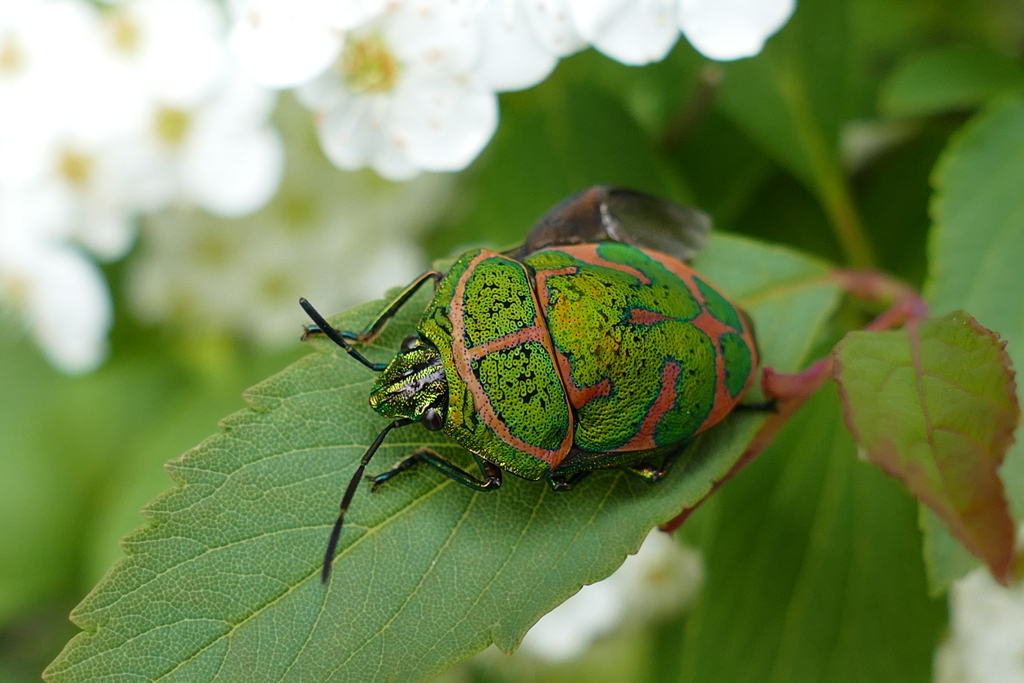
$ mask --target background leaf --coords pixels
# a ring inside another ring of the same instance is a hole
[[[931,209],[935,224],[929,240],[930,276],[926,293],[934,314],[941,315],[957,309],[968,310],[982,325],[998,333],[1007,343],[1006,349],[1016,368],[1024,367],[1024,273],[1020,263],[1024,249],[1024,121],[1024,99],[1008,99],[979,114],[953,141],[937,166],[933,181],[935,192]],[[1024,519],[1024,431],[1018,428],[1014,445],[1009,450],[1000,473],[1004,481],[1012,515],[1019,522]],[[943,590],[963,574],[970,562],[952,551],[941,556],[933,553],[928,557],[933,590]],[[950,548],[949,540],[931,540],[925,548]],[[1018,401],[1024,399],[1024,383],[1018,381]],[[926,529],[940,529],[942,524],[928,523]]]
[[[888,332],[850,332],[835,349],[835,376],[840,386],[846,420],[866,458],[900,481],[942,518],[965,547],[987,563],[994,576],[1007,585],[1011,582],[1015,532],[998,471],[1021,416],[1009,357],[997,337],[961,311],[937,320],[911,321],[904,330]]]
[[[899,117],[923,116],[977,107],[998,94],[1024,92],[1024,70],[1017,61],[987,47],[975,45],[944,48],[913,55],[901,64],[889,75],[880,93],[879,106],[884,115]]]
[[[830,383],[803,406],[762,455],[717,494],[680,531],[703,550],[708,578],[698,602],[688,619],[683,644],[683,683],[794,683],[826,681],[833,683],[900,681],[907,683],[930,681],[932,652],[945,620],[944,602],[926,598],[924,568],[916,547],[920,540],[914,503],[899,484],[855,459],[856,447],[843,423],[836,391]]]
[[[863,105],[858,95],[850,65],[850,3],[846,0],[807,0],[783,30],[769,41],[761,58],[754,60],[740,60],[726,69],[721,95],[721,107],[746,133],[817,196],[850,264],[859,267],[875,266],[877,258],[865,236],[839,157],[839,136],[842,123],[857,114]]]
[[[321,343],[326,353],[311,355],[246,393],[251,409],[225,419],[222,432],[168,467],[180,484],[145,509],[150,526],[126,538],[123,545],[127,555],[72,615],[83,629],[46,673],[54,681],[94,680],[120,672],[165,680],[236,679],[257,672],[278,680],[421,680],[439,672],[492,642],[511,651],[535,620],[584,584],[605,577],[640,543],[647,530],[699,499],[738,457],[764,417],[749,413],[736,414],[697,441],[693,455],[659,486],[649,487],[620,472],[596,475],[568,495],[553,495],[545,485],[508,478],[498,494],[474,493],[425,468],[395,481],[373,496],[364,489],[356,496],[328,587],[319,585],[319,563],[337,500],[358,459],[384,422],[365,405],[373,377],[348,357]],[[824,266],[783,250],[719,235],[697,265],[754,316],[766,362],[789,372],[802,365],[839,296]],[[423,443],[453,458],[465,457],[443,437],[416,426],[404,429],[385,444],[375,463],[380,470]],[[402,312],[368,355],[385,359],[411,327],[427,299],[421,297]],[[355,329],[381,306],[380,302],[359,307],[334,321]]]

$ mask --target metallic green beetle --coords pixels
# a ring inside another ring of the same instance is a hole
[[[442,431],[474,454],[483,476],[477,477],[426,448],[416,451],[373,479],[373,489],[420,461],[428,463],[456,481],[479,491],[499,488],[503,470],[529,480],[545,479],[556,490],[566,490],[597,469],[622,468],[652,483],[661,479],[692,437],[722,420],[736,406],[754,381],[759,355],[749,317],[686,263],[705,244],[711,221],[699,212],[630,190],[596,186],[565,201],[540,220],[521,247],[501,254],[481,248],[463,254],[447,273],[428,272],[412,283],[360,334],[335,330],[303,299],[300,303],[316,324],[309,333],[323,332],[356,359],[381,374],[369,397],[372,408],[391,420],[368,449],[345,492],[325,557],[322,580],[327,580],[345,514],[369,461],[391,429],[420,421],[427,429]],[[391,363],[378,365],[365,359],[352,344],[372,341],[401,307],[426,282],[436,282],[435,296]]]

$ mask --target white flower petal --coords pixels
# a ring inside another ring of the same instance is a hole
[[[972,682],[1016,682],[1024,679],[1024,582],[1008,589],[996,583],[986,569],[979,568],[954,584],[950,592],[950,622],[952,651],[946,657],[957,661],[943,663],[947,667],[956,663],[961,670],[964,680]]]
[[[385,42],[399,62],[407,67],[413,65],[422,73],[430,72],[439,75],[460,76],[475,66],[480,54],[480,37],[479,30],[469,4],[440,0],[407,0],[385,16],[383,31]],[[372,32],[376,30],[372,25],[367,30]]]
[[[545,79],[553,69],[557,61],[556,55],[546,48],[538,38],[522,5],[516,0],[497,0],[486,3],[479,18],[483,32],[482,51],[475,73],[482,83],[497,91],[517,90],[529,87]]]
[[[355,28],[369,21],[384,12],[388,5],[390,0],[315,0],[321,7],[322,13],[329,25],[336,29],[347,30]]]
[[[268,127],[238,135],[229,135],[223,130],[218,137],[198,140],[183,155],[181,166],[183,192],[203,208],[222,216],[241,216],[257,210],[273,197],[281,180],[284,162],[284,146],[277,131]]]
[[[459,88],[453,84],[438,84],[407,82],[397,88],[387,126],[388,138],[400,149],[406,149],[410,160],[422,170],[449,171],[463,169],[477,156],[493,135],[498,121],[497,97],[492,92]]]
[[[663,59],[678,39],[679,31],[677,23],[677,0],[569,0],[573,15],[582,35],[600,51],[616,60],[628,65],[640,65]]]
[[[331,70],[323,74],[317,78],[296,88],[293,92],[300,103],[306,108],[316,112],[325,112],[339,105],[351,96],[338,74]]]
[[[621,620],[625,612],[624,594],[608,580],[585,586],[581,590],[538,621],[529,631],[522,642],[521,649],[551,662],[567,661],[581,655],[595,639],[612,631]]]
[[[16,298],[14,304],[28,321],[31,333],[51,363],[60,370],[73,374],[87,372],[95,368],[106,356],[106,338],[110,327],[112,306],[106,284],[97,267],[72,248],[37,240],[23,243],[13,250],[11,243],[5,243],[0,249],[0,296]]]
[[[572,14],[567,0],[518,0],[525,12],[536,37],[545,49],[558,56],[566,56],[584,48],[586,44],[573,22]]]
[[[680,0],[678,22],[683,32],[693,47],[709,58],[723,61],[744,58],[758,54],[762,49],[766,40],[784,25],[795,9],[795,0]]]
[[[292,87],[308,82],[330,67],[339,54],[343,41],[343,34],[336,28],[327,23],[321,3],[314,0],[247,0],[236,4],[236,17],[229,37],[228,44],[248,76],[261,85],[276,88]]]
[[[138,34],[133,45],[119,51],[122,58],[137,68],[142,92],[150,94],[162,103],[171,106],[186,108],[194,107],[211,94],[223,77],[227,55],[224,40],[224,18],[219,6],[212,0],[132,0],[116,8],[114,21],[126,21]]]
[[[409,160],[406,150],[400,148],[384,139],[377,146],[370,161],[370,167],[385,179],[398,182],[411,180],[420,174],[420,168]]]
[[[322,118],[318,129],[321,145],[326,155],[337,167],[347,170],[355,170],[367,165],[374,146],[381,137],[381,119],[376,110],[388,107],[387,97],[350,96],[346,94]]]
[[[108,334],[112,318],[112,306],[108,289],[102,274],[96,266],[71,248],[54,250],[36,264],[37,272],[30,296],[30,313],[33,317],[32,332],[53,365],[69,373],[84,373],[96,368],[106,356]]]

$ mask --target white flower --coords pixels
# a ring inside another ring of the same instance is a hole
[[[176,199],[186,200],[220,215],[235,216],[251,213],[266,203],[277,189],[283,169],[283,149],[277,132],[267,123],[277,97],[241,75],[226,50],[224,18],[214,0],[133,0],[121,5],[108,16],[110,46],[126,70],[129,96],[135,100],[124,105],[140,112],[138,123],[130,133],[137,178],[146,180],[137,187],[137,203],[148,211],[159,209]]]
[[[0,301],[22,318],[51,363],[67,373],[81,373],[94,369],[106,355],[106,339],[111,321],[111,301],[104,279],[96,266],[79,252],[59,239],[54,239],[54,217],[38,202],[23,202],[20,197],[0,196]]]
[[[308,82],[328,69],[338,56],[344,43],[344,31],[367,21],[383,11],[387,0],[234,0],[230,4],[233,20],[229,44],[245,72],[255,83],[274,88],[294,87]]]
[[[997,584],[985,568],[978,568],[954,584],[950,592],[950,633],[948,639],[936,655],[936,683],[1019,683],[1024,681],[1024,581],[1009,589]]]
[[[391,3],[382,17],[349,32],[339,57],[331,69],[297,91],[303,104],[319,113],[319,134],[325,154],[340,168],[352,170],[368,166],[392,181],[409,179],[422,170],[445,171],[462,169],[472,161],[492,136],[497,124],[497,100],[493,92],[472,75],[480,53],[480,33],[472,12],[463,5],[439,0],[409,0]]]
[[[679,27],[676,20],[677,0],[568,0],[570,5],[575,23],[582,36],[602,52],[622,63],[633,65],[640,65],[663,59],[679,37]]]
[[[571,7],[573,19],[581,35],[599,50],[624,64],[639,65],[663,59],[675,43],[681,29],[695,49],[710,58],[723,61],[753,56],[761,50],[765,41],[785,24],[795,7],[795,0],[567,0]]]
[[[138,214],[158,210],[179,199],[228,216],[255,211],[275,193],[282,171],[283,153],[278,134],[268,123],[275,95],[238,77],[226,51],[223,14],[214,0],[130,0],[102,14],[84,0],[21,0],[0,4],[0,194],[3,206],[0,245],[0,300],[25,318],[33,335],[56,366],[72,373],[93,368],[104,356],[111,305],[101,273],[77,247],[84,247],[104,261],[122,257],[134,242]]]
[[[584,48],[585,42],[574,26],[567,0],[479,0],[477,17],[482,31],[482,50],[474,73],[481,81],[496,91],[516,90],[532,86],[546,78],[554,68],[559,58]]]
[[[280,136],[268,121],[276,100],[274,94],[239,76],[227,80],[212,98],[195,108],[157,107],[151,113],[151,120],[136,144],[140,155],[146,157],[156,181],[151,190],[161,207],[175,199],[182,199],[222,216],[239,216],[251,213],[268,202],[278,188],[283,171],[284,151]]]
[[[309,322],[296,302],[302,295],[327,314],[382,295],[388,287],[407,284],[428,265],[414,242],[418,232],[434,223],[446,203],[452,181],[446,176],[426,174],[408,183],[392,184],[367,171],[352,174],[335,169],[307,142],[309,118],[299,106],[286,100],[281,113],[292,159],[280,192],[267,207],[247,218],[225,219],[187,210],[168,211],[145,221],[140,249],[128,279],[128,299],[140,318],[213,334],[235,334],[267,347],[294,346],[301,324]]]
[[[565,661],[581,655],[594,640],[613,631],[624,621],[645,622],[676,613],[691,602],[703,580],[703,567],[699,553],[674,542],[671,536],[656,529],[651,531],[636,554],[628,557],[618,570],[602,581],[584,587],[572,597],[539,620],[527,634],[522,643],[521,651],[549,661]]]
[[[795,9],[795,0],[679,0],[678,22],[683,32],[693,47],[709,58],[721,61],[725,61],[754,56],[761,51],[766,40],[784,25]]]

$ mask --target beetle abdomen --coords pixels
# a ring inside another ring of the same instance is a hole
[[[588,451],[601,452],[645,450],[683,441],[718,422],[739,401],[752,380],[756,366],[756,353],[750,328],[737,308],[686,265],[664,255],[613,242],[543,249],[524,259],[534,269],[538,297],[554,346],[555,354],[571,405],[576,410],[575,445]]]

